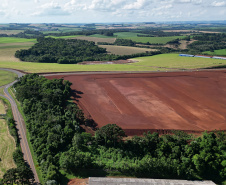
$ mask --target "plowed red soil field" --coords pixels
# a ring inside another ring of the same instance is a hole
[[[48,76],[49,79],[58,78],[63,78],[72,82],[72,89],[80,92],[76,100],[80,107],[83,109],[86,116],[91,116],[100,128],[109,123],[115,123],[124,129],[128,135],[139,135],[146,131],[150,130],[151,132],[156,131],[160,133],[166,133],[172,130],[182,130],[191,133],[199,133],[205,130],[210,131],[215,130],[226,130],[226,70],[214,71],[184,72],[152,73],[139,73],[111,74],[90,74],[64,75]]]

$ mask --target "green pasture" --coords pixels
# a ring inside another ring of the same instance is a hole
[[[162,55],[158,55],[146,57],[135,58],[133,59],[139,61],[138,63],[134,63],[131,65],[138,66],[142,66],[157,67],[161,68],[178,69],[194,69],[211,67],[216,66],[224,65],[226,64],[226,60],[213,59],[209,58],[188,57],[182,57],[178,55],[180,54],[160,54]]]
[[[0,44],[7,43],[13,43],[28,42],[36,42],[36,39],[29,39],[23,38],[9,37],[0,37]]]
[[[211,55],[216,56],[214,55],[219,56],[226,56],[226,49],[222,49],[218,50],[214,50],[214,52],[208,51],[203,52],[203,54]]]
[[[18,77],[17,74],[16,74],[12,72],[1,70],[0,71],[0,86],[2,86],[10,83],[14,81],[16,81],[14,80]]]
[[[91,35],[88,37],[92,37],[103,38],[115,38],[115,36],[107,36],[99,34],[93,34],[95,35]]]
[[[137,37],[138,34],[142,35],[146,35],[145,34],[130,32],[118,32],[118,33],[113,34],[117,36],[117,38],[125,39],[129,39],[136,42],[147,43],[147,42],[155,44],[157,43],[162,44],[166,44],[167,42],[180,38],[178,39],[182,39],[185,37],[183,36],[179,36],[163,37]]]
[[[144,34],[132,32],[118,32],[113,34],[117,36],[117,38],[121,38],[124,39],[130,37],[137,37],[138,34],[142,35],[146,35]]]

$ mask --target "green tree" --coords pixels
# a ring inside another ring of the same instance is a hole
[[[106,146],[114,146],[121,141],[123,137],[126,137],[126,135],[124,131],[120,127],[115,124],[108,124],[102,127],[98,130],[96,131],[95,136],[97,143],[102,144],[104,144]]]

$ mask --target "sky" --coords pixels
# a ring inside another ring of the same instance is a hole
[[[0,0],[0,23],[103,23],[112,22],[145,22],[180,21],[193,21],[226,20],[226,0],[152,0]]]

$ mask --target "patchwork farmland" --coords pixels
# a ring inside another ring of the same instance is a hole
[[[50,79],[57,78],[63,78],[72,82],[72,87],[75,91],[80,92],[76,100],[79,106],[83,109],[87,117],[91,116],[100,128],[109,123],[115,123],[124,129],[128,135],[141,135],[145,131],[156,131],[160,133],[166,133],[171,130],[182,130],[191,133],[200,133],[206,130],[226,130],[225,118],[226,102],[225,94],[226,88],[226,70],[222,71],[182,72],[159,73],[121,74],[71,75],[60,75],[46,77]]]

